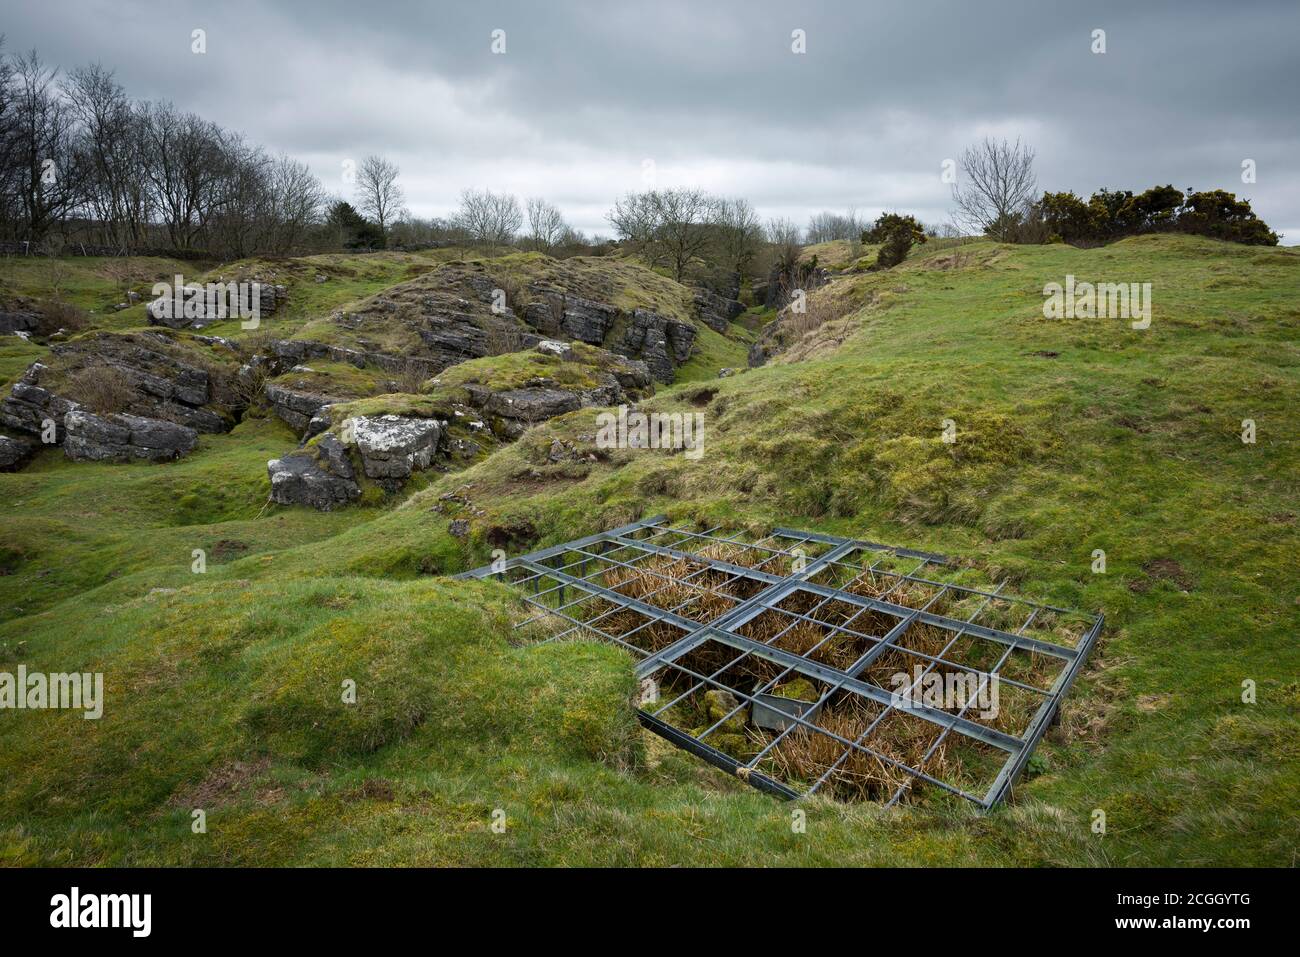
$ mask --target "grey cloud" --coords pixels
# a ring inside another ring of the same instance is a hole
[[[822,208],[905,208],[941,222],[949,205],[939,164],[985,130],[1023,137],[1038,149],[1041,185],[1087,193],[1102,185],[1136,189],[1158,183],[1232,190],[1251,199],[1262,216],[1294,242],[1300,235],[1300,192],[1295,186],[1300,124],[1294,105],[1300,6],[1293,3],[1103,3],[961,2],[708,4],[673,1],[635,4],[356,2],[216,6],[197,3],[66,2],[57,7],[0,0],[10,50],[35,46],[65,68],[97,59],[114,68],[133,96],[173,99],[264,144],[307,159],[330,188],[338,190],[341,160],[380,151],[400,162],[412,210],[425,214],[447,212],[464,186],[487,186],[550,196],[585,230],[606,230],[602,215],[619,193],[639,186],[643,160],[654,160],[661,182],[691,181],[750,198],[764,212],[804,217]],[[208,30],[208,54],[190,54],[191,29]],[[506,30],[507,54],[494,57],[489,48],[492,29]],[[1240,183],[1240,163],[1257,160],[1258,184]],[[790,53],[791,30],[806,30],[807,54]],[[1090,33],[1106,30],[1107,54],[1090,53]]]

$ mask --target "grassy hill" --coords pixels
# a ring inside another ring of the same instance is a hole
[[[253,417],[172,465],[71,464],[49,449],[23,472],[0,475],[0,670],[103,671],[107,698],[101,721],[61,712],[0,712],[0,862],[11,864],[1292,864],[1300,835],[1300,654],[1297,650],[1300,460],[1293,419],[1300,406],[1300,253],[1161,234],[1090,250],[977,243],[919,249],[895,271],[840,275],[826,291],[854,304],[844,317],[812,330],[765,368],[663,389],[643,408],[705,412],[705,453],[698,461],[646,449],[578,462],[550,462],[553,438],[579,443],[594,430],[595,409],[554,419],[465,471],[449,474],[393,505],[325,514],[266,506],[266,461],[295,442],[279,423]],[[442,577],[483,563],[504,535],[518,552],[657,513],[747,528],[786,524],[928,549],[962,558],[1032,598],[1107,615],[1098,648],[1012,801],[985,816],[940,800],[892,810],[809,800],[806,834],[791,833],[791,810],[639,730],[632,709],[632,660],[619,649],[587,643],[515,646],[509,589]],[[1153,283],[1152,326],[1135,331],[1125,319],[1044,319],[1042,287],[1070,274],[1081,280]],[[395,260],[393,270],[328,294],[358,301],[424,266]],[[379,268],[372,257],[336,257],[338,269]],[[207,834],[191,832],[191,809],[206,809]],[[194,548],[207,550],[207,573],[190,572]],[[453,518],[470,521],[467,542],[448,533]],[[340,686],[356,681],[357,704],[342,705]],[[1242,420],[1256,422],[1257,442],[1241,442]],[[1096,808],[1106,811],[1106,835],[1090,829]],[[957,443],[941,442],[944,419],[956,423]],[[1090,570],[1097,548],[1107,552],[1106,574]],[[1242,703],[1244,680],[1255,682],[1257,703]],[[490,827],[496,809],[507,815],[504,834]]]

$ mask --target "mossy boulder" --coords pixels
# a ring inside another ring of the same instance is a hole
[[[744,734],[746,718],[745,711],[740,702],[734,695],[727,691],[718,688],[705,692],[705,711],[708,721],[708,726],[723,722],[713,734]],[[708,740],[712,741],[712,734]]]
[[[804,702],[815,702],[819,697],[811,681],[803,677],[797,677],[772,689],[769,693],[773,695]]]

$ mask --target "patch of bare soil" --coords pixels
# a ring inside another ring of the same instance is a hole
[[[1129,584],[1130,591],[1141,594],[1146,593],[1158,580],[1170,581],[1183,592],[1191,591],[1194,586],[1194,580],[1176,560],[1165,558],[1159,558],[1146,563],[1142,568],[1147,578],[1137,579]]]
[[[394,801],[394,788],[390,781],[383,779],[366,779],[360,787],[349,790],[342,795],[345,800],[354,801],[377,801],[386,803]]]
[[[193,786],[177,791],[168,802],[169,806],[179,808],[200,808],[208,810],[229,805],[245,795],[250,786],[269,769],[270,760],[267,756],[248,762],[232,761],[213,769],[204,780]]]

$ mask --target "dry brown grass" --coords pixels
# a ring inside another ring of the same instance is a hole
[[[522,347],[522,331],[517,327],[504,320],[489,322],[485,327],[485,341],[488,355],[501,355],[520,351]]]
[[[77,371],[70,376],[66,392],[67,396],[98,415],[125,412],[135,398],[135,388],[130,378],[119,369],[106,363],[98,362]]]
[[[658,556],[630,566],[613,566],[603,573],[603,585],[624,595],[663,609],[678,609],[678,613],[697,622],[707,623],[722,615],[751,594],[757,586],[748,581],[728,581],[730,576],[717,571],[701,571],[701,564],[689,559]]]
[[[910,791],[915,778],[886,758],[920,769],[927,750],[941,730],[919,718],[896,712],[886,717],[864,743],[882,757],[855,749],[840,761],[847,748],[840,740],[805,729],[792,730],[768,756],[771,766],[783,779],[813,783],[834,766],[821,791],[845,800],[888,800],[901,785]],[[857,742],[881,712],[881,706],[854,696],[844,695],[840,700],[828,702],[815,724],[848,741]],[[962,777],[962,767],[953,754],[951,734],[924,763],[924,770],[933,777],[951,783]]]
[[[427,378],[426,373],[426,366],[422,363],[407,359],[401,366],[397,374],[397,392],[411,394],[420,394]]]

